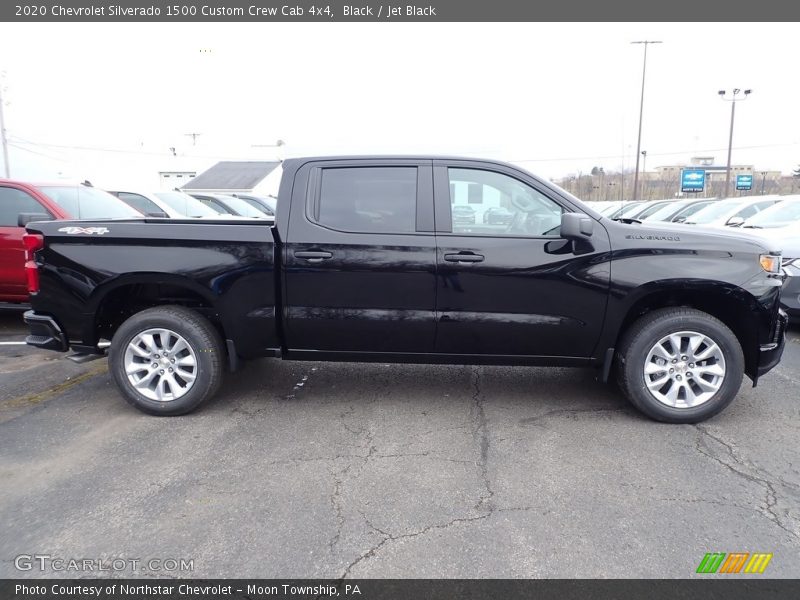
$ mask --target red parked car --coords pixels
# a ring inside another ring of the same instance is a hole
[[[26,223],[34,221],[65,219],[85,219],[142,217],[140,213],[110,194],[87,185],[70,183],[34,184],[0,178],[0,303],[22,303],[28,301],[28,288],[25,267],[25,244],[23,239]]]

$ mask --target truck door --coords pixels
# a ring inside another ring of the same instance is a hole
[[[567,201],[526,174],[509,167],[464,161],[434,161],[434,172],[438,250],[437,331],[436,352],[451,354],[589,357],[599,337],[605,313],[609,280],[608,254],[609,243],[606,231],[597,225],[590,245],[579,248],[559,237],[561,213],[577,211]]]
[[[416,353],[433,352],[435,333],[436,246],[433,219],[432,161],[416,160],[331,160],[306,164],[296,173],[284,250],[284,319],[286,344],[295,357],[299,351],[369,353]]]
[[[22,239],[25,229],[18,226],[18,218],[21,213],[31,213],[50,214],[33,196],[15,187],[7,185],[0,185],[0,301],[26,301],[28,297],[26,277],[24,269],[24,250]]]

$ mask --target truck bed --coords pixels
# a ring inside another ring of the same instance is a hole
[[[222,323],[228,339],[237,339],[236,354],[244,358],[266,354],[264,349],[280,347],[276,331],[277,277],[275,250],[277,233],[272,220],[129,219],[115,220],[43,222],[29,224],[28,232],[45,234],[46,246],[39,254],[40,293],[36,307],[38,313],[59,315],[59,325],[68,341],[80,341],[79,350],[92,351],[100,340],[108,337],[132,309],[120,307],[133,297],[139,309],[166,297],[197,309]]]

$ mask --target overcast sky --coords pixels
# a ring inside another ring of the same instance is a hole
[[[733,162],[788,172],[800,163],[799,76],[800,39],[796,24],[418,24],[407,23],[211,24],[4,24],[0,24],[0,71],[4,73],[6,127],[9,133],[12,177],[40,179],[63,175],[94,179],[155,182],[153,171],[190,164],[201,169],[218,158],[262,158],[275,156],[275,149],[250,147],[286,140],[283,155],[378,153],[431,153],[485,156],[515,162],[549,179],[601,166],[609,170],[634,166],[643,47],[629,44],[636,39],[664,40],[649,49],[642,148],[648,152],[647,168],[686,162],[695,154],[710,155],[725,164],[731,106],[717,96],[718,89],[753,88],[749,100],[737,104]],[[105,148],[119,152],[98,153],[70,147]],[[193,148],[188,132],[202,133]],[[173,160],[169,147],[175,147],[179,158]]]

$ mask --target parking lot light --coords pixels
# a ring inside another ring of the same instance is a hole
[[[722,198],[728,197],[730,189],[731,169],[732,145],[736,102],[742,100],[746,100],[753,90],[747,89],[743,91],[739,88],[734,88],[729,93],[725,90],[719,90],[718,94],[722,100],[727,101],[731,103],[731,113],[727,161],[725,186]]]

